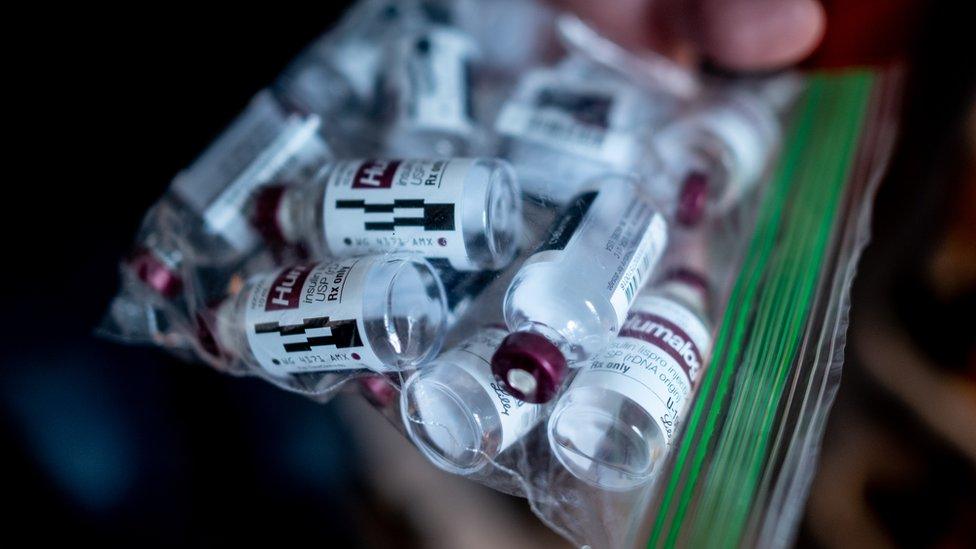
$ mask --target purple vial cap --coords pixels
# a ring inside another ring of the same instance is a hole
[[[557,346],[541,335],[528,332],[514,332],[505,338],[491,359],[492,370],[496,378],[511,395],[526,402],[533,403],[544,403],[552,399],[557,393],[567,372],[567,364],[564,356]]]
[[[172,298],[179,294],[183,286],[182,278],[148,248],[138,248],[130,257],[127,263],[140,281],[157,293],[167,298]]]
[[[251,223],[267,242],[273,244],[286,244],[286,238],[279,224],[279,211],[287,187],[283,185],[270,185],[262,188],[255,194],[250,220]]]
[[[681,224],[689,227],[697,225],[703,218],[705,213],[708,195],[708,176],[704,173],[696,170],[688,173],[683,182],[677,201],[676,219]]]
[[[676,281],[693,288],[700,292],[704,296],[708,296],[711,290],[711,287],[706,277],[699,272],[685,267],[679,267],[669,271],[662,277],[662,281]]]

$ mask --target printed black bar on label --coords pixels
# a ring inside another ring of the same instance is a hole
[[[331,334],[327,336],[317,336],[309,337],[306,342],[296,342],[283,344],[286,352],[306,352],[311,351],[313,347],[332,346],[339,349],[363,346],[357,327],[356,322],[347,320],[337,322],[330,326]]]
[[[336,200],[336,209],[361,209],[366,213],[392,213],[395,208],[423,208],[425,205],[423,199],[395,199],[392,204],[368,204],[363,200]]]
[[[393,224],[397,226],[425,226],[425,218],[416,218],[398,217],[394,217]]]
[[[455,226],[454,219],[454,204],[429,204],[424,206],[424,226],[425,230],[454,230]]]
[[[254,328],[256,334],[262,334],[277,333],[281,336],[288,336],[305,334],[306,330],[320,328],[329,328],[331,333],[327,336],[316,336],[310,337],[304,342],[292,342],[283,344],[284,350],[288,352],[309,352],[313,347],[322,346],[334,346],[338,348],[363,347],[356,320],[342,320],[332,321],[327,317],[304,318],[302,324],[292,325],[281,325],[277,322],[272,322],[256,324]]]
[[[395,199],[394,202],[394,206],[400,208],[425,208],[425,203],[424,199]]]
[[[319,318],[305,319],[302,325],[286,326],[282,326],[279,331],[282,336],[295,335],[304,334],[307,329],[322,328],[328,327],[329,321],[329,317],[317,317]]]
[[[555,108],[570,114],[575,120],[581,123],[605,129],[609,127],[610,112],[613,104],[613,97],[605,94],[593,93],[581,93],[571,90],[555,88],[547,88],[540,90],[535,100],[537,106]]]
[[[449,203],[438,203],[428,204],[422,199],[397,199],[391,204],[367,204],[362,200],[336,200],[336,209],[359,209],[366,213],[393,213],[395,208],[423,209],[423,217],[395,217],[389,221],[364,221],[364,229],[370,231],[393,231],[398,227],[422,227],[426,230],[433,231],[453,231],[455,227],[454,210],[456,205]]]
[[[393,213],[396,206],[394,205],[377,204],[373,205],[363,205],[362,209],[366,213]]]

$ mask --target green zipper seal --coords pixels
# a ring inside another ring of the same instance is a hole
[[[689,415],[663,493],[647,547],[673,547],[679,544],[726,547],[739,545],[753,506],[757,487],[767,456],[770,436],[776,429],[780,402],[803,336],[822,270],[837,224],[837,213],[843,199],[875,77],[871,71],[857,70],[813,75],[797,109],[781,159],[760,207],[755,230],[716,338],[712,359]]]

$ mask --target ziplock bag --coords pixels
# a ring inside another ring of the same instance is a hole
[[[576,545],[598,547],[698,545],[787,545],[794,535],[842,364],[850,283],[867,236],[871,199],[890,151],[898,71],[861,70],[729,80],[690,74],[662,59],[630,55],[575,19],[534,3],[500,2],[491,15],[500,27],[527,29],[511,52],[480,24],[474,2],[363,2],[284,72],[173,185],[147,215],[132,255],[122,263],[122,287],[101,331],[129,342],[151,343],[235,375],[256,375],[287,390],[325,401],[342,389],[366,394],[436,466],[525,499],[543,521]]]

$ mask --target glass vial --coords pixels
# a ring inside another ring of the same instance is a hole
[[[584,360],[605,347],[617,333],[634,298],[658,262],[667,241],[667,228],[664,218],[645,192],[640,179],[614,176],[598,181],[598,190],[584,192],[571,202],[554,222],[538,250],[528,258],[513,279],[504,298],[503,309],[506,323],[514,333],[507,338],[492,359],[493,371],[511,393],[529,402],[545,402],[554,396],[566,375],[567,363]]]
[[[711,346],[711,328],[705,316],[705,283],[703,278],[688,271],[679,271],[655,288],[641,295],[635,303],[617,339],[584,366],[558,401],[549,419],[547,432],[552,451],[563,466],[575,476],[596,487],[618,491],[632,489],[650,480],[657,466],[666,454],[695,384],[699,378]]]
[[[658,125],[669,110],[667,101],[651,103],[641,91],[603,71],[598,71],[579,62],[567,62],[557,68],[532,71],[523,77],[511,99],[502,107],[494,128],[501,138],[504,154],[515,166],[525,192],[535,197],[558,204],[564,204],[578,194],[587,180],[610,173],[626,174],[637,171],[653,158],[648,156],[649,129]]]
[[[388,251],[409,251],[421,253],[426,257],[446,260],[452,268],[466,271],[503,268],[516,254],[522,223],[519,187],[513,171],[505,161],[493,159],[452,159],[448,160],[357,160],[332,163],[321,171],[313,184],[283,189],[268,189],[257,201],[255,222],[270,236],[288,243],[304,245],[315,257],[340,257]]]
[[[478,471],[517,441],[540,421],[542,415],[540,406],[524,402],[507,392],[492,376],[490,358],[508,332],[503,327],[485,327],[462,343],[446,352],[428,366],[412,375],[404,385],[401,396],[401,413],[408,435],[425,456],[441,469],[458,474],[470,474]]]
[[[331,155],[330,150],[318,135],[319,119],[313,116],[286,115],[268,92],[261,92],[248,107],[190,167],[177,175],[167,193],[155,207],[143,227],[139,245],[127,265],[146,286],[161,295],[172,297],[182,289],[185,270],[209,266],[231,272],[260,246],[261,238],[247,220],[247,206],[256,191],[263,186],[283,180],[299,182],[308,180]]]
[[[477,52],[477,46],[469,36],[454,28],[438,25],[430,27],[399,42],[394,51],[388,82],[394,108],[386,136],[386,155],[392,157],[456,157],[471,153],[475,148],[479,133],[473,113],[473,94],[470,65]]]
[[[215,342],[221,353],[238,359],[244,370],[259,373],[280,381],[296,375],[355,370],[386,372],[416,368],[435,356],[441,345],[445,331],[445,298],[442,285],[430,264],[416,254],[390,254],[381,256],[366,256],[316,264],[292,266],[270,274],[256,276],[234,297],[224,302],[216,311]]]
[[[658,180],[668,184],[670,188],[660,190],[668,202],[676,204],[675,219],[684,226],[696,226],[707,214],[720,215],[732,209],[762,178],[780,142],[781,134],[775,110],[758,95],[744,90],[726,92],[707,101],[662,130],[655,142],[655,147],[667,170],[673,177]]]

